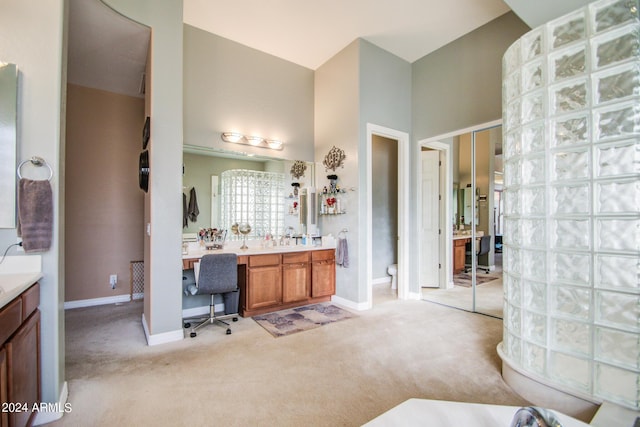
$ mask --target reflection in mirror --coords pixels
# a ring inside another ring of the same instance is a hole
[[[296,178],[291,174],[294,161],[260,156],[251,156],[236,152],[190,145],[185,145],[183,156],[183,202],[186,210],[183,220],[183,234],[198,233],[201,228],[220,228],[228,230],[227,240],[242,240],[243,236],[234,235],[230,230],[233,222],[238,218],[229,216],[231,211],[242,212],[235,209],[228,209],[230,204],[240,204],[249,199],[235,198],[229,192],[231,187],[227,186],[225,195],[223,189],[223,175],[227,171],[238,170],[264,172],[264,176],[283,176],[283,192],[277,198],[269,197],[262,197],[262,206],[279,225],[270,226],[263,221],[259,224],[251,224],[251,220],[240,219],[250,223],[252,230],[247,239],[263,239],[266,233],[270,233],[277,238],[288,229],[295,234],[303,232],[300,195],[304,189],[314,183],[314,163],[305,162],[307,167],[304,171],[304,175]],[[258,205],[254,198],[248,205],[252,208]],[[274,188],[267,190],[272,194],[279,190]],[[245,211],[240,218],[248,218]],[[275,179],[261,182],[279,182]],[[197,204],[197,216],[193,204]],[[248,171],[245,175],[256,175]],[[196,203],[191,203],[194,198]]]
[[[0,228],[16,228],[16,210],[15,206],[16,198],[16,130],[17,104],[17,68],[15,64],[5,64],[0,61],[0,201]]]

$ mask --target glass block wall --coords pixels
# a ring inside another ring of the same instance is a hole
[[[640,37],[639,0],[606,0],[596,2],[529,32],[509,48],[503,59],[503,108],[505,203],[504,260],[504,333],[502,352],[510,364],[564,390],[640,410]]]

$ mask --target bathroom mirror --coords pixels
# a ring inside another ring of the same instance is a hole
[[[0,228],[16,228],[16,222],[16,129],[17,107],[17,68],[15,64],[5,64],[0,61],[0,201]]]
[[[220,216],[216,215],[216,210],[220,208],[220,180],[222,172],[234,169],[282,173],[284,177],[284,196],[273,208],[283,220],[285,229],[290,226],[298,233],[301,225],[301,201],[299,195],[294,193],[294,188],[291,184],[295,182],[300,184],[301,188],[311,186],[314,181],[314,164],[310,162],[305,162],[307,166],[303,176],[297,179],[290,174],[294,160],[276,158],[265,156],[251,156],[237,152],[185,144],[183,151],[183,193],[186,198],[187,209],[189,211],[193,188],[199,212],[196,222],[188,219],[182,229],[183,233],[196,233],[202,228],[215,228],[220,227],[230,229],[230,224],[220,224]],[[248,240],[264,237],[257,231],[247,236]],[[239,238],[229,233],[227,239]],[[255,230],[260,230],[255,224],[251,224]]]

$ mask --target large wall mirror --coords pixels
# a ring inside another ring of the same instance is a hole
[[[0,61],[0,201],[0,228],[15,228],[16,224],[16,141],[17,95],[17,68],[15,64],[5,64]]]
[[[233,198],[223,198],[225,192],[223,188],[224,182],[233,171],[247,171],[247,179],[252,179],[252,172],[258,172],[257,179],[267,186],[282,186],[279,195],[275,196],[277,190],[270,188],[266,191],[271,195],[250,195],[247,199],[252,206],[260,202],[279,223],[278,227],[248,222],[253,228],[247,239],[261,239],[268,232],[278,236],[288,231],[294,234],[302,233],[304,221],[302,205],[302,189],[313,185],[315,169],[313,162],[305,162],[304,175],[296,178],[290,174],[294,160],[276,158],[265,156],[250,156],[246,154],[227,150],[215,149],[192,145],[185,145],[183,152],[183,201],[185,212],[182,229],[184,234],[198,233],[202,228],[221,228],[230,230],[232,224],[225,220],[224,204],[235,203]],[[193,214],[193,197],[197,203],[197,216]],[[236,239],[241,238],[228,232],[227,239]]]

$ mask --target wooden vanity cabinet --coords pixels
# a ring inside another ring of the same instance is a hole
[[[457,274],[463,271],[465,267],[466,243],[471,239],[453,239],[453,274]]]
[[[278,306],[282,301],[282,285],[281,254],[269,254],[267,255],[253,255],[248,257],[247,276],[248,285],[246,288],[246,309],[253,310],[271,306]]]
[[[335,294],[335,250],[319,250],[312,252],[312,290],[311,295],[313,298],[330,296]]]
[[[19,411],[2,412],[0,419],[0,426],[22,427],[31,425],[35,414],[31,410],[35,404],[40,402],[40,313],[37,308],[39,304],[39,284],[36,283],[0,310],[0,336],[2,343],[0,350],[0,395],[4,409],[4,403],[21,405]]]
[[[302,301],[306,301],[310,297],[311,273],[309,261],[310,257],[310,252],[298,252],[296,253],[287,253],[283,254],[282,265],[283,283],[282,281],[283,297],[283,303]]]

